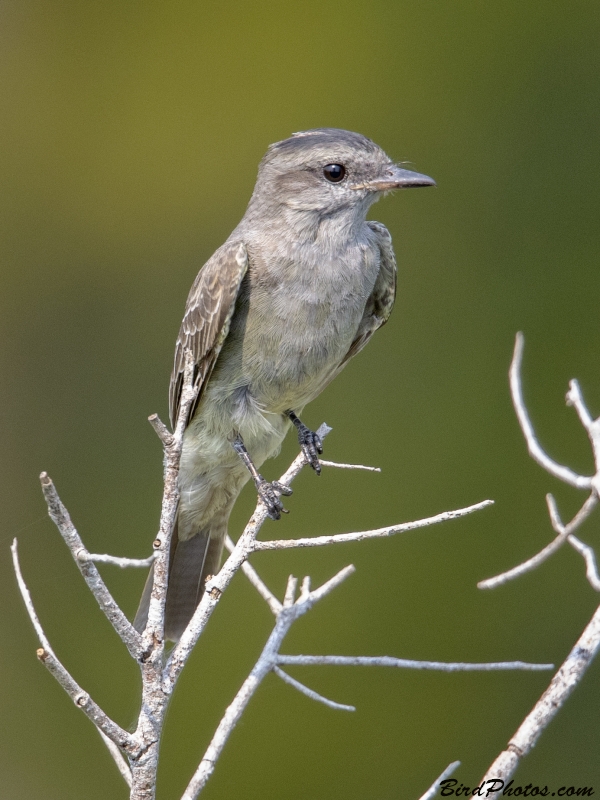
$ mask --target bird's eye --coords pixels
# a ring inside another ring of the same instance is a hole
[[[330,182],[334,183],[338,183],[342,181],[346,174],[346,170],[344,166],[340,164],[329,164],[324,167],[323,170],[324,177]]]

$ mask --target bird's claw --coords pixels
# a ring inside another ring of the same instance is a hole
[[[318,434],[305,426],[301,427],[298,432],[298,439],[304,456],[307,462],[315,471],[318,476],[321,472],[321,465],[319,459],[319,455],[323,453],[323,448],[322,441]]]
[[[284,507],[280,499],[280,495],[288,496],[292,494],[292,489],[278,481],[269,482],[260,476],[256,482],[256,486],[259,498],[266,508],[268,516],[275,521],[281,519],[281,513],[290,513]]]

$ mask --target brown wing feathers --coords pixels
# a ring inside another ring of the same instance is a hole
[[[363,349],[375,331],[387,321],[392,311],[395,300],[397,271],[391,236],[383,224],[373,221],[368,221],[367,225],[376,233],[380,252],[380,267],[373,291],[366,304],[364,314],[354,339],[346,355],[341,363],[340,367]]]
[[[190,291],[184,316],[176,343],[175,358],[169,393],[171,423],[174,427],[177,416],[184,368],[184,351],[191,348],[195,365],[195,378],[201,387],[196,404],[210,375],[227,334],[241,282],[246,272],[248,263],[246,248],[242,242],[224,244],[201,269]],[[195,407],[190,410],[190,419],[195,411]]]

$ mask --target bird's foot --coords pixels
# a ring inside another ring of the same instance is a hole
[[[317,433],[302,425],[298,432],[298,439],[303,453],[309,465],[313,468],[318,476],[321,472],[321,467],[319,455],[323,453],[323,447],[321,439]]]
[[[307,462],[315,471],[318,476],[321,472],[321,465],[319,459],[319,455],[323,453],[323,448],[322,441],[318,434],[310,429],[298,418],[294,412],[288,410],[287,414],[290,419],[298,431],[298,440],[303,454]]]
[[[278,520],[281,518],[281,513],[290,513],[284,508],[280,499],[280,495],[288,496],[292,494],[292,489],[279,481],[267,482],[258,472],[245,446],[241,436],[238,432],[231,442],[234,449],[238,454],[248,469],[254,481],[260,501],[265,505],[268,515],[271,519]]]
[[[265,506],[269,517],[274,520],[279,520],[281,517],[281,513],[290,513],[284,507],[280,498],[281,495],[288,496],[293,493],[291,488],[283,484],[278,481],[268,482],[258,473],[255,483],[258,494],[260,500]]]

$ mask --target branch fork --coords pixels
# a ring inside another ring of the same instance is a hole
[[[594,591],[600,591],[600,581],[593,549],[578,538],[574,533],[591,514],[598,504],[600,484],[600,418],[594,419],[587,408],[578,382],[571,379],[566,397],[567,405],[574,408],[591,444],[595,465],[595,474],[591,476],[580,475],[550,458],[545,452],[537,439],[523,398],[521,372],[524,338],[522,333],[517,333],[509,375],[512,400],[530,455],[550,474],[575,488],[589,491],[588,497],[570,522],[564,524],[552,493],[546,496],[550,522],[557,536],[545,548],[524,562],[505,572],[479,583],[479,588],[486,589],[501,585],[538,567],[567,542],[584,557],[586,565],[586,576]],[[600,648],[600,605],[567,657],[556,673],[548,687],[509,742],[506,748],[491,765],[482,781],[507,780],[514,774],[522,758],[530,752],[541,735],[580,681]]]
[[[546,496],[551,524],[557,535],[553,541],[535,555],[511,569],[494,577],[479,582],[478,587],[482,589],[492,589],[536,568],[551,556],[567,541],[586,560],[586,576],[590,584],[596,591],[600,591],[600,578],[597,571],[595,557],[591,548],[580,541],[574,533],[590,515],[598,504],[600,483],[600,417],[594,420],[585,404],[579,383],[571,379],[566,397],[566,404],[574,408],[589,438],[593,453],[596,471],[593,476],[583,476],[556,462],[546,454],[537,438],[523,398],[521,370],[524,342],[523,333],[517,333],[509,377],[512,400],[530,455],[550,474],[575,488],[589,491],[589,495],[577,513],[569,523],[564,524],[561,519],[556,502],[552,494]]]
[[[170,432],[155,414],[149,420],[162,443],[164,452],[164,492],[159,528],[150,559],[128,559],[90,553],[83,544],[49,477],[44,472],[40,478],[49,513],[67,544],[80,571],[102,610],[140,668],[142,680],[142,700],[136,730],[130,734],[111,720],[74,679],[56,656],[41,626],[20,569],[16,539],[12,548],[14,565],[21,594],[40,643],[37,656],[83,712],[94,723],[131,792],[130,800],[154,800],[160,738],[168,704],[182,670],[224,592],[237,572],[241,569],[275,616],[274,628],[255,665],[225,713],[181,800],[192,800],[197,797],[209,778],[228,738],[259,684],[270,672],[309,698],[338,710],[353,711],[354,707],[325,698],[285,672],[282,667],[311,664],[380,666],[440,670],[547,669],[550,665],[501,662],[490,664],[454,664],[413,661],[388,657],[283,655],[279,649],[292,624],[342,583],[355,569],[348,565],[320,587],[312,590],[309,576],[300,582],[291,575],[282,601],[268,587],[248,560],[251,555],[266,550],[311,547],[388,536],[458,518],[482,509],[491,504],[489,500],[420,520],[367,531],[264,542],[257,538],[268,512],[260,501],[237,543],[227,538],[225,545],[230,554],[218,574],[209,580],[200,603],[180,640],[165,661],[164,618],[170,540],[179,501],[178,476],[184,434],[190,410],[197,396],[192,355],[187,351],[180,407],[174,431]],[[97,569],[96,562],[110,564],[123,568],[154,564],[154,579],[146,629],[140,636],[115,602]],[[308,462],[301,452],[280,479],[281,484],[288,486]],[[321,461],[323,467],[376,470],[376,468]],[[331,429],[323,424],[316,433],[322,440]]]

